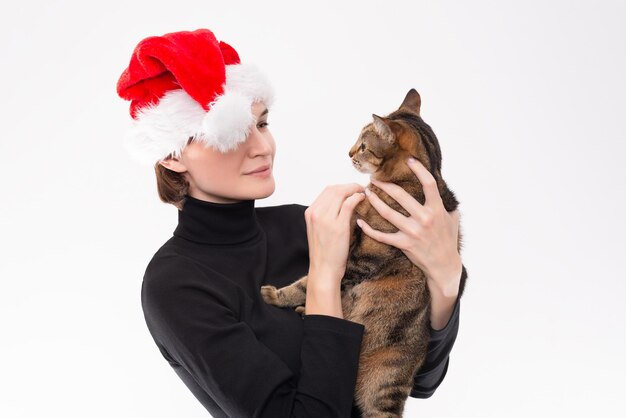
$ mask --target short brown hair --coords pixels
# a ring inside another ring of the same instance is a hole
[[[163,202],[173,204],[181,211],[188,191],[189,184],[182,173],[179,173],[169,169],[157,162],[155,165],[155,169],[158,195]]]
[[[172,204],[180,210],[182,210],[189,188],[189,184],[184,174],[176,172],[165,167],[158,162],[155,165],[155,170],[157,185],[157,189],[159,197],[163,202]],[[162,160],[174,157],[174,153],[170,153],[167,157]],[[192,142],[195,137],[190,137],[187,143],[188,144]]]

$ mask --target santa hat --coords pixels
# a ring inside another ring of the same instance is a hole
[[[199,29],[194,31],[182,31],[144,38],[135,48],[129,64],[120,77],[117,84],[117,93],[122,98],[131,101],[130,112],[132,125],[122,143],[133,158],[142,163],[153,164],[171,154],[178,157],[192,136],[222,152],[233,150],[245,140],[255,120],[251,107],[254,102],[263,102],[269,110],[274,100],[273,89],[267,77],[253,64],[241,64],[239,56],[233,47],[222,41],[218,41],[209,29]]]

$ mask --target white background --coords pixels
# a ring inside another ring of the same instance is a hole
[[[368,177],[353,170],[347,152],[373,113],[386,114],[396,109],[411,87],[422,95],[422,118],[433,127],[443,150],[443,175],[461,203],[462,254],[469,276],[461,307],[460,329],[446,378],[431,399],[407,401],[406,417],[625,417],[626,325],[624,257],[626,228],[622,213],[625,200],[626,3],[622,1],[510,1],[302,2],[174,1],[85,2],[86,1],[4,2],[0,12],[1,93],[2,135],[0,145],[1,216],[0,309],[0,417],[205,417],[207,413],[161,357],[145,326],[139,296],[143,270],[153,254],[175,229],[177,209],[158,200],[153,172],[131,160],[122,149],[122,134],[130,122],[129,103],[116,96],[115,85],[136,44],[146,36],[205,27],[236,48],[244,62],[254,62],[270,76],[278,96],[268,120],[278,146],[275,164],[276,191],[270,198],[256,202],[257,207],[287,203],[310,204],[327,184],[355,182],[367,185]]]

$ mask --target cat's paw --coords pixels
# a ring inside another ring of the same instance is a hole
[[[305,316],[305,306],[297,306],[295,309],[296,313],[298,313],[302,315],[303,316]]]
[[[263,299],[267,304],[276,305],[278,305],[279,293],[278,289],[274,286],[268,285],[266,286],[262,286],[260,291]]]

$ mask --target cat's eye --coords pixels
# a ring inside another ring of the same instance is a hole
[[[364,143],[361,143],[360,149],[362,152],[365,148],[366,147]]]

